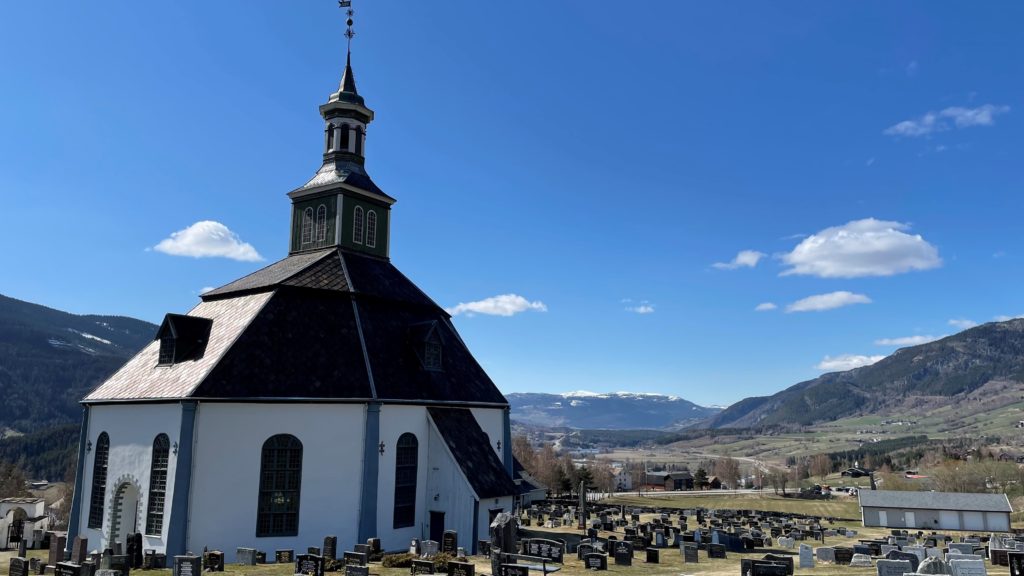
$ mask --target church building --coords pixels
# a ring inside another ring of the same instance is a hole
[[[291,192],[290,252],[284,259],[201,296],[201,302],[187,314],[167,314],[154,341],[86,397],[68,543],[77,535],[89,538],[89,549],[104,549],[141,532],[144,547],[169,556],[218,548],[232,560],[237,547],[304,550],[331,534],[338,537],[339,552],[377,536],[385,550],[407,549],[412,539],[440,539],[444,530],[456,530],[460,546],[473,551],[496,514],[513,509],[515,496],[508,402],[464,345],[448,314],[391,264],[389,236],[394,199],[376,185],[365,170],[366,131],[375,116],[357,90],[350,54],[340,86],[319,109],[325,123],[322,165],[311,180]]]

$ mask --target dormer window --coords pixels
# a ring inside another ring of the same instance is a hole
[[[156,336],[160,343],[158,358],[158,366],[168,366],[187,361],[199,359],[203,357],[210,335],[213,320],[204,318],[174,314],[167,314]]]
[[[410,330],[411,342],[416,355],[424,369],[430,371],[439,371],[443,369],[443,348],[444,344],[438,322],[433,321],[413,325]]]
[[[442,348],[440,340],[435,335],[433,339],[426,341],[423,359],[424,367],[429,370],[442,370]]]

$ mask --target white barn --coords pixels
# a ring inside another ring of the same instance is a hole
[[[340,87],[319,110],[325,122],[323,164],[311,180],[290,193],[292,230],[289,257],[202,296],[202,302],[185,315],[167,314],[154,341],[85,398],[77,478],[67,543],[77,535],[88,537],[90,549],[109,547],[140,531],[144,548],[171,555],[208,548],[224,550],[230,561],[238,547],[304,550],[335,534],[341,551],[378,536],[386,550],[405,549],[413,538],[440,540],[443,530],[457,530],[460,546],[473,550],[495,514],[513,509],[517,486],[513,483],[509,404],[466,348],[446,313],[390,263],[390,210],[395,201],[376,186],[364,169],[365,129],[375,116],[358,93],[349,58]]]
[[[900,491],[879,491],[863,490],[858,493],[863,525],[867,527],[877,527],[954,531],[1010,532],[1012,507],[1005,494],[988,494]]]

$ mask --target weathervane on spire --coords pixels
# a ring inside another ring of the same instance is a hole
[[[339,7],[347,9],[346,12],[347,18],[346,22],[347,28],[345,34],[344,34],[348,41],[348,51],[351,52],[351,42],[355,34],[353,27],[354,21],[353,19],[354,15],[354,11],[351,7],[351,0],[339,0]]]

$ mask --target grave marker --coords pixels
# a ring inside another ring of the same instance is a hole
[[[87,559],[88,553],[88,539],[80,536],[76,536],[73,542],[71,553],[71,562],[79,565]]]
[[[475,567],[472,563],[466,562],[462,562],[450,561],[448,564],[448,576],[475,576]]]
[[[11,557],[9,565],[9,576],[29,576],[29,562],[23,557]]]
[[[889,560],[881,559],[876,562],[876,566],[877,576],[902,576],[905,574],[914,572],[908,560]]]
[[[690,564],[699,562],[698,548],[697,544],[693,544],[684,542],[680,548],[684,563]]]
[[[650,548],[646,550],[646,562],[650,564],[660,564],[660,550],[656,548]]]
[[[453,530],[443,532],[441,544],[441,552],[447,553],[453,555],[456,553],[458,545],[458,539],[457,532]]]
[[[345,576],[369,576],[369,566],[361,566],[349,565],[345,567]]]
[[[598,553],[592,553],[586,555],[584,558],[584,564],[587,569],[594,570],[605,571],[608,567],[606,555]],[[507,575],[510,576],[529,576],[528,572],[518,575]]]
[[[410,571],[411,575],[430,574],[434,574],[434,562],[427,560],[413,559]]]
[[[310,554],[305,554],[296,556],[295,565],[295,574],[303,574],[309,576],[323,576],[324,572],[324,561],[322,556]]]
[[[616,542],[613,548],[614,563],[618,566],[631,566],[633,558],[633,547],[632,543],[624,541]]]
[[[950,562],[951,574],[954,576],[987,576],[985,565],[983,560],[967,560],[955,559]]]
[[[237,548],[236,553],[236,562],[241,565],[246,566],[256,566],[256,550],[252,548]]]
[[[59,562],[55,565],[54,576],[81,576],[81,565],[65,562]]]
[[[721,544],[708,544],[707,550],[709,559],[726,559],[726,547]]]
[[[328,536],[324,538],[322,550],[324,559],[332,561],[337,559],[337,544],[338,540],[337,536]]]
[[[350,552],[346,551],[343,555],[343,564],[346,566],[351,565],[362,566],[366,566],[368,562],[368,558],[366,553],[358,552]]]
[[[283,549],[281,550],[275,550],[275,563],[279,564],[284,563],[291,564],[294,560],[294,550],[290,549]]]
[[[799,567],[802,569],[815,567],[813,552],[812,548],[806,544],[801,544],[799,550]]]

